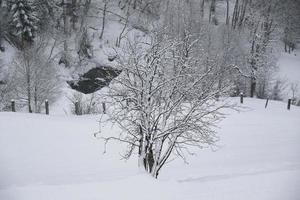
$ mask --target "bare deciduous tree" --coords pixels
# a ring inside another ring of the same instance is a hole
[[[138,149],[139,166],[143,168],[154,177],[157,177],[161,169],[167,162],[172,154],[179,156],[185,160],[189,147],[197,147],[201,148],[215,144],[218,138],[215,131],[211,128],[223,117],[219,109],[231,107],[222,100],[218,102],[216,98],[217,94],[225,96],[232,86],[224,83],[218,89],[217,78],[219,71],[212,66],[204,69],[199,63],[196,56],[192,54],[197,45],[197,39],[191,41],[187,39],[181,42],[172,41],[163,35],[156,35],[151,38],[151,42],[142,41],[133,43],[128,41],[126,48],[121,52],[119,52],[119,66],[123,71],[119,77],[115,79],[111,85],[108,95],[108,99],[111,99],[111,105],[108,111],[109,119],[120,127],[122,131],[118,137],[113,136],[103,137],[107,143],[111,140],[117,140],[128,144],[128,150],[123,157],[128,158]]]
[[[102,23],[102,24],[100,36],[99,38],[101,39],[103,38],[104,30],[105,30],[106,16],[108,4],[109,2],[106,0],[104,0],[103,3],[104,4],[103,7]]]
[[[297,97],[299,90],[299,84],[297,82],[293,82],[291,83],[290,84],[290,90],[292,94],[292,102],[294,105],[297,104]]]
[[[52,54],[52,50],[47,56],[47,47],[50,43],[43,38],[39,38],[34,45],[24,51],[20,51],[15,58],[13,63],[15,68],[14,77],[16,95],[18,99],[23,100],[27,104],[29,112],[41,112],[41,106],[47,98],[51,103],[59,93],[59,85],[57,70],[54,68]]]

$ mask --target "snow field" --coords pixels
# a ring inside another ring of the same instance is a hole
[[[121,160],[120,154],[124,146],[113,142],[107,149],[107,153],[103,154],[104,147],[103,141],[94,137],[94,133],[99,130],[99,115],[81,116],[43,115],[19,113],[0,113],[0,200],[64,200],[68,199],[77,200],[155,199],[214,200],[300,200],[300,108],[292,106],[290,112],[286,108],[286,103],[270,101],[267,109],[263,108],[265,101],[261,100],[245,98],[242,112],[229,111],[226,119],[219,124],[218,132],[220,137],[219,145],[210,149],[195,150],[196,155],[187,157],[189,164],[185,164],[179,159],[169,163],[162,171],[158,180],[153,179],[138,169],[136,158],[126,161]],[[115,134],[118,130],[107,123],[102,129],[103,134]],[[238,102],[238,97],[231,100]]]

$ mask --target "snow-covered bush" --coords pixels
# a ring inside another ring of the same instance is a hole
[[[70,105],[72,114],[81,115],[90,114],[94,114],[102,112],[102,103],[96,93],[90,94],[85,94],[78,92],[73,92],[73,93],[69,99],[71,103]]]
[[[270,94],[271,99],[276,100],[283,100],[284,96],[283,97],[283,93],[285,90],[287,85],[285,80],[277,79],[279,80],[276,80]]]
[[[229,106],[220,97],[219,102],[217,96],[225,97],[232,87],[227,81],[218,86],[218,77],[220,70],[212,65],[204,67],[200,64],[199,59],[194,52],[197,47],[197,40],[190,39],[179,42],[176,40],[170,40],[163,34],[154,33],[149,42],[144,41],[128,42],[126,47],[118,54],[119,67],[122,71],[121,75],[112,81],[108,95],[112,102],[108,114],[109,118],[112,122],[120,127],[122,131],[118,137],[113,136],[104,138],[106,142],[113,140],[118,140],[128,144],[128,150],[123,157],[128,158],[137,150],[139,157],[139,166],[143,168],[154,177],[157,177],[160,171],[172,155],[176,155],[185,159],[186,153],[190,152],[188,147],[196,147],[201,148],[215,144],[218,139],[216,133],[212,128],[222,117],[221,109]],[[228,67],[227,72],[233,72]]]

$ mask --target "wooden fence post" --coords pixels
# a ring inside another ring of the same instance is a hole
[[[49,104],[48,100],[45,100],[45,105],[46,115],[49,115]]]
[[[11,101],[11,106],[12,112],[16,112],[15,105],[15,100],[13,98]]]
[[[106,106],[105,102],[102,102],[103,115],[104,114],[106,114]]]
[[[267,98],[265,106],[266,109],[268,105],[269,98]]]
[[[288,99],[288,102],[287,109],[290,110],[291,104],[291,99]]]
[[[243,104],[243,97],[244,99],[243,93],[240,93],[240,103]]]

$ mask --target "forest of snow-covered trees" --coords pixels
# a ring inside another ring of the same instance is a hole
[[[110,121],[122,128],[124,134],[119,137],[105,137],[104,141],[118,140],[129,145],[124,157],[128,159],[137,148],[141,164],[156,178],[172,152],[185,159],[186,146],[200,147],[213,144],[218,139],[211,127],[223,117],[221,109],[234,107],[224,100],[224,97],[243,95],[253,97],[279,100],[283,99],[282,90],[289,85],[296,90],[297,85],[280,79],[276,76],[277,68],[277,60],[281,51],[291,54],[295,51],[300,40],[300,2],[295,0],[120,0],[0,0],[0,110],[10,110],[10,99],[16,99],[18,108],[30,112],[41,113],[44,101],[49,100],[52,104],[68,89],[70,104],[80,103],[82,113],[94,113],[103,105],[95,95],[102,88],[109,85],[108,90],[101,94],[101,99],[106,99],[111,105],[106,111]],[[102,68],[102,72],[87,74],[91,69]],[[299,97],[293,95],[293,101],[296,105]]]
[[[1,109],[4,109],[8,99],[22,99],[23,103],[27,105],[29,111],[39,112],[39,104],[47,98],[54,99],[59,91],[59,86],[55,84],[65,80],[61,75],[62,68],[67,68],[72,77],[84,72],[96,65],[107,65],[114,66],[115,62],[106,62],[117,57],[116,51],[123,49],[129,41],[136,41],[143,42],[148,41],[147,37],[166,37],[167,41],[182,43],[177,49],[183,57],[197,58],[197,64],[203,69],[213,68],[220,71],[217,76],[219,87],[230,82],[234,87],[229,94],[235,96],[241,92],[252,97],[280,99],[280,88],[282,84],[280,80],[274,80],[273,76],[276,71],[276,61],[279,52],[283,50],[290,53],[296,48],[300,30],[299,23],[300,14],[299,9],[299,2],[295,0],[274,0],[270,1],[256,0],[165,0],[161,1],[147,0],[49,0],[45,1],[25,0],[1,0],[0,5],[0,47],[2,56],[11,58],[0,60],[1,72]],[[228,68],[235,68],[234,72],[226,73]],[[45,89],[50,91],[46,96],[42,94]],[[193,50],[187,49],[189,45],[193,45]],[[52,83],[43,85],[45,80]]]

